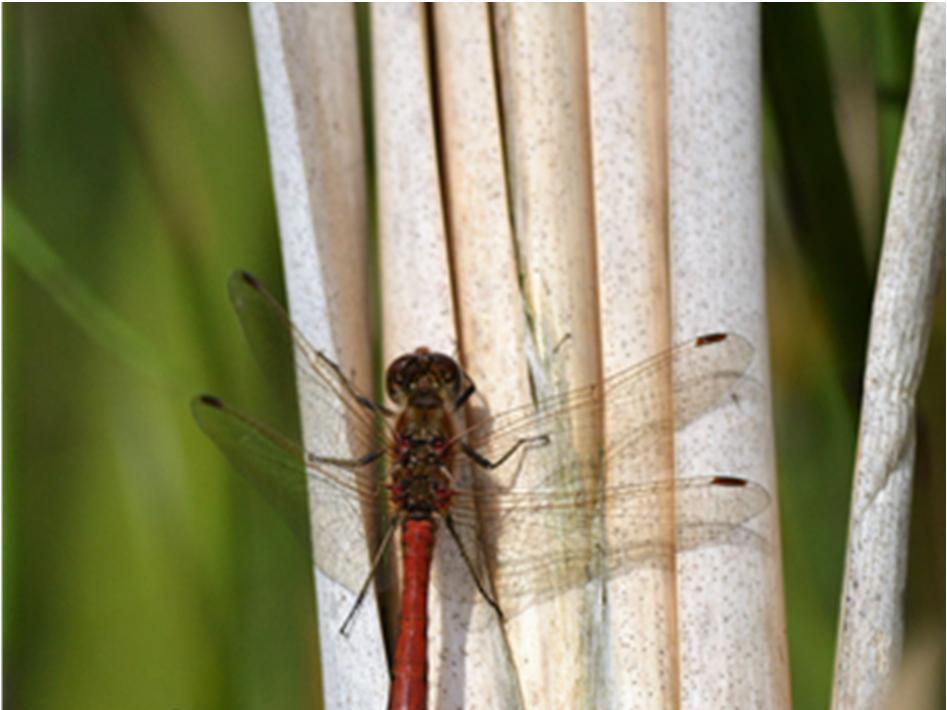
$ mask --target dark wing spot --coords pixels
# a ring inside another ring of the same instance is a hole
[[[205,395],[200,395],[198,399],[201,403],[214,408],[222,409],[224,406],[223,402],[218,398],[211,395]]]
[[[707,334],[700,336],[696,339],[696,345],[698,347],[723,341],[727,338],[727,334],[723,333],[714,333],[710,334]]]
[[[712,483],[715,485],[730,487],[742,487],[747,485],[747,480],[741,478],[726,476],[717,476],[713,478]]]
[[[239,278],[249,285],[255,289],[259,289],[261,286],[260,282],[252,275],[250,273],[241,270],[237,272]]]

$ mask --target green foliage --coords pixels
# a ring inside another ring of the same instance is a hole
[[[288,708],[317,706],[319,675],[312,585],[308,559],[280,519],[230,467],[192,421],[188,405],[193,394],[208,389],[277,415],[228,307],[225,278],[235,267],[249,265],[278,288],[278,242],[248,17],[241,6],[95,6],[4,6],[4,312],[6,329],[4,415],[4,701],[19,708]]]
[[[790,4],[765,8],[762,14],[763,56],[767,94],[772,107],[770,114],[779,138],[777,142],[790,219],[794,228],[794,236],[812,273],[814,283],[825,304],[843,381],[850,388],[852,405],[856,407],[867,339],[871,287],[862,251],[856,209],[835,121],[827,59],[815,5]]]

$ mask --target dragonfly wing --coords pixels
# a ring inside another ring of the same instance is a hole
[[[614,463],[635,459],[675,431],[683,428],[721,403],[724,395],[744,374],[752,358],[753,348],[745,338],[734,334],[708,334],[679,345],[596,383],[492,416],[474,417],[475,423],[465,431],[469,443],[484,457],[495,462],[520,442],[548,437],[554,446],[567,448],[571,442],[598,436],[606,405],[611,413],[622,412],[621,431],[610,437],[602,459],[610,468]],[[510,462],[521,466],[531,447],[526,446]],[[569,451],[557,451],[554,458],[560,462]],[[666,403],[669,391],[673,398],[673,410]],[[517,480],[504,469],[506,482]]]
[[[726,478],[691,479],[674,484],[666,455],[672,434],[714,408],[743,375],[752,357],[753,347],[740,335],[712,334],[693,339],[594,384],[481,420],[467,432],[477,452],[495,461],[521,440],[549,440],[524,449],[498,472],[477,471],[478,490],[458,491],[453,500],[454,516],[461,524],[479,525],[500,595],[509,598],[555,592],[596,576],[610,576],[647,560],[668,560],[667,551],[711,543],[761,509],[768,498],[763,490],[747,481],[722,495]],[[606,407],[620,428],[607,433],[607,444],[598,444]],[[517,480],[540,480],[526,489],[517,487]],[[670,524],[672,508],[678,508],[676,529]]]
[[[633,368],[606,381],[604,399],[610,411],[627,413],[620,434],[612,438],[605,452],[606,469],[612,477],[616,467],[628,468],[667,445],[673,432],[680,430],[722,404],[725,396],[743,377],[753,357],[753,346],[744,338],[735,334],[712,334],[698,337],[648,361],[646,366]],[[667,396],[669,382],[673,412],[661,398]],[[636,465],[638,476],[649,471],[645,466]]]
[[[228,287],[232,303],[250,347],[268,379],[278,386],[284,401],[299,401],[301,411],[314,414],[320,426],[316,441],[306,441],[309,449],[328,455],[335,455],[343,442],[348,445],[343,450],[361,455],[384,447],[382,428],[378,426],[379,410],[373,409],[370,400],[359,393],[337,365],[309,342],[294,324],[278,300],[253,276],[244,272],[235,272],[230,278]]]
[[[305,544],[312,544],[315,563],[325,574],[352,590],[358,589],[369,569],[360,556],[351,554],[353,541],[366,538],[361,506],[373,504],[377,488],[373,466],[352,467],[330,464],[304,452],[298,444],[213,397],[201,396],[194,400],[192,408],[199,425],[231,462],[284,517],[296,536]],[[314,513],[310,518],[308,500]],[[310,520],[314,529],[310,532]]]
[[[765,509],[770,499],[763,487],[741,478],[714,476],[615,486],[594,493],[579,487],[505,491],[497,494],[479,494],[479,509],[473,512],[463,493],[457,495],[452,514],[458,526],[477,526],[491,567],[492,577],[504,612],[512,614],[536,602],[598,578],[609,579],[648,564],[670,564],[674,551],[710,545],[734,544],[754,538],[740,526]],[[669,535],[668,515],[674,510],[676,535]]]

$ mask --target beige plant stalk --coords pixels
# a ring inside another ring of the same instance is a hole
[[[744,475],[774,493],[762,249],[758,11],[752,7],[465,5],[374,5],[371,34],[381,267],[382,333],[385,360],[422,344],[458,356],[483,393],[479,404],[495,412],[579,387],[710,330],[732,331],[748,339],[757,351],[745,385],[724,405],[648,455],[656,470],[632,471],[620,465],[598,473],[614,486],[675,475]],[[677,516],[667,496],[649,525],[666,532],[665,554],[644,567],[545,599],[499,623],[474,589],[447,536],[439,536],[430,608],[429,697],[431,707],[783,707],[789,704],[775,503],[745,531],[756,544],[669,552]],[[362,376],[366,339],[364,266],[366,214],[352,7],[253,7],[254,21],[292,313],[315,342]],[[327,707],[379,707],[388,689],[381,630],[376,616],[360,620],[356,638],[341,639],[332,627],[347,595],[318,579]],[[621,437],[628,412],[605,407],[599,429],[534,454],[515,486],[529,491],[555,469],[556,454],[588,450]],[[606,501],[601,528],[606,540],[634,521],[617,519]],[[651,396],[671,405],[667,380]],[[591,490],[602,481],[575,481]]]
[[[596,234],[598,296],[603,372],[617,372],[671,346],[670,298],[667,257],[667,83],[665,9],[658,4],[606,4],[586,7],[586,21]],[[670,546],[659,562],[613,580],[608,589],[611,612],[607,618],[607,641],[602,644],[605,684],[611,704],[674,706],[679,698],[675,561]],[[634,484],[637,477],[670,481],[673,477],[673,438],[668,434],[652,454],[653,470],[609,470],[609,484]],[[604,422],[608,442],[629,435],[624,408],[607,407]],[[655,527],[666,540],[673,540],[675,518],[672,504],[653,511]],[[671,416],[671,381],[669,376],[656,386],[655,399],[664,406],[663,416]],[[627,522],[608,518],[608,534]]]
[[[890,702],[887,693],[900,663],[903,622],[902,597],[905,583],[911,492],[915,452],[915,400],[923,368],[933,313],[933,299],[942,275],[944,260],[945,178],[945,5],[931,2],[925,6],[918,33],[910,95],[901,136],[874,299],[865,376],[835,668],[833,703],[834,708],[879,708]]]
[[[753,5],[669,5],[667,12],[668,61],[669,231],[673,340],[679,340],[700,331],[719,330],[739,332],[755,346],[755,356],[732,406],[719,408],[675,437],[675,465],[679,477],[726,467],[763,484],[773,497],[768,510],[750,525],[763,543],[762,549],[720,546],[678,556],[678,609],[681,662],[681,702],[684,707],[788,707],[790,703],[771,414],[763,238],[759,8]]]

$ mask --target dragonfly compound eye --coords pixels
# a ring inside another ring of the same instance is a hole
[[[452,358],[446,355],[438,353],[431,354],[431,370],[435,375],[439,381],[448,391],[449,399],[455,398],[458,392],[462,379],[462,374],[461,369],[457,362]]]
[[[411,385],[416,358],[414,354],[400,356],[389,365],[386,375],[386,390],[390,399],[397,404],[404,404],[407,398],[407,390]]]

